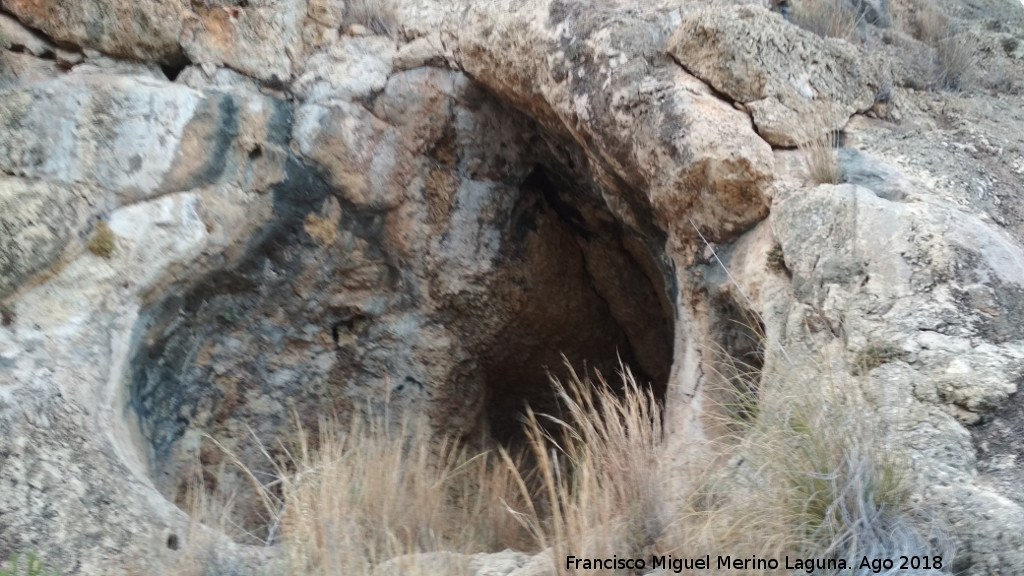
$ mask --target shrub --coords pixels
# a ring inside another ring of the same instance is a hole
[[[956,28],[949,18],[931,3],[918,3],[913,15],[905,19],[904,26],[912,36],[931,47],[933,51],[933,83],[936,88],[951,90],[959,90],[967,87],[970,75],[978,63],[978,56],[974,46],[958,33]]]
[[[90,252],[97,256],[109,259],[116,249],[116,236],[106,223],[107,222],[100,221],[94,233],[87,246]]]
[[[934,66],[934,81],[937,87],[944,89],[956,91],[966,88],[969,84],[971,74],[978,63],[979,58],[973,47],[963,36],[955,34],[951,28],[947,35],[937,40],[934,46],[935,55]]]
[[[860,19],[856,11],[844,0],[800,0],[794,4],[792,12],[792,20],[795,24],[820,36],[844,39],[852,42],[857,40]]]

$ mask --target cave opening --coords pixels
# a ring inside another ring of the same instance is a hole
[[[710,392],[714,407],[725,414],[725,422],[741,423],[753,420],[759,412],[761,381],[765,363],[765,327],[759,316],[743,305],[728,291],[723,291],[709,300],[710,342],[708,374],[710,378]]]
[[[226,450],[257,478],[274,481],[275,466],[299,428],[315,434],[324,417],[341,423],[371,413],[384,398],[392,410],[426,414],[435,429],[513,446],[525,443],[521,415],[528,404],[536,413],[560,414],[550,375],[566,382],[569,364],[581,375],[602,374],[614,388],[624,365],[663,402],[672,362],[675,314],[674,273],[664,254],[665,236],[638,207],[629,225],[611,211],[579,148],[537,137],[527,159],[511,168],[502,150],[488,170],[473,174],[458,147],[442,160],[425,156],[405,189],[408,199],[398,209],[359,203],[317,166],[289,159],[285,179],[270,190],[274,212],[233,262],[154,296],[140,315],[134,338],[126,410],[137,426],[140,454],[158,491],[185,509],[197,477],[212,497],[232,500],[231,523],[244,529],[231,534],[238,542],[259,543],[273,523],[246,476],[227,464]],[[522,134],[541,132],[524,121]]]
[[[671,365],[674,311],[661,273],[649,247],[636,232],[625,228],[601,202],[576,183],[561,177],[559,171],[537,165],[519,187],[520,194],[509,224],[511,241],[504,273],[496,290],[501,301],[512,305],[507,321],[478,351],[483,373],[486,427],[491,437],[504,445],[515,447],[524,444],[523,416],[526,405],[535,412],[558,416],[561,412],[552,378],[567,384],[571,368],[581,377],[595,378],[598,373],[615,389],[622,388],[622,367],[628,368],[641,386],[650,386],[658,401],[663,402]]]

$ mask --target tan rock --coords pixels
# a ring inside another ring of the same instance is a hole
[[[310,18],[325,26],[337,29],[340,27],[343,21],[345,10],[345,0],[310,0],[308,4],[307,11]]]
[[[439,36],[433,35],[419,38],[401,47],[394,56],[394,66],[396,70],[406,70],[421,67],[429,64],[434,65],[439,64],[443,56],[443,49],[441,45]]]
[[[37,82],[55,77],[61,72],[54,62],[34,57],[30,55],[0,50],[0,85],[6,88]]]
[[[679,216],[687,214],[699,228],[716,237],[731,235],[763,217],[768,210],[764,193],[771,180],[772,160],[769,146],[755,134],[745,116],[715,96],[705,85],[661,57],[661,29],[640,19],[605,27],[599,15],[579,6],[536,0],[524,2],[510,0],[472,7],[464,18],[451,20],[447,33],[458,40],[458,59],[472,77],[532,117],[557,136],[585,144],[586,153],[597,174],[610,177],[603,183],[618,194],[628,195],[623,186],[649,195],[657,220],[679,237],[693,235],[690,223]],[[637,215],[623,215],[628,222]]]
[[[292,65],[290,54],[297,54],[301,47],[301,25],[306,16],[300,2],[283,2],[268,6],[216,6],[198,11],[199,18],[191,20],[185,25],[181,38],[181,47],[193,63],[210,63],[227,66],[249,76],[265,81],[279,84],[290,81]]]
[[[181,61],[182,55],[178,40],[184,22],[190,13],[183,0],[125,0],[88,0],[53,3],[46,0],[3,0],[3,7],[25,24],[42,31],[54,40],[83,47],[91,47],[116,57],[171,63]]]
[[[841,40],[821,37],[790,24],[766,10],[752,6],[696,10],[688,13],[669,43],[669,52],[685,70],[711,85],[714,89],[746,107],[750,112],[759,134],[774,146],[792,146],[803,139],[808,121],[818,122],[821,132],[841,129],[852,114],[870,109],[883,79],[878,72],[879,63],[865,60],[856,48]]]

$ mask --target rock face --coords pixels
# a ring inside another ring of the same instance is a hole
[[[54,4],[38,0],[3,0],[2,7],[29,27],[40,30],[58,42],[93,48],[116,57],[167,63],[179,61],[182,56],[178,39],[183,18],[187,10],[185,3],[180,0],[165,2],[150,0],[141,3],[98,0]]]
[[[563,376],[563,359],[610,374],[626,363],[665,405],[671,456],[714,439],[705,415],[712,351],[749,358],[753,338],[785,351],[790,367],[827,378],[816,358],[827,350],[879,413],[891,416],[907,446],[914,499],[942,511],[959,550],[954,568],[967,575],[1012,574],[1024,565],[1020,382],[1024,375],[1024,221],[1019,198],[1024,142],[1000,125],[1020,110],[992,95],[922,95],[898,84],[889,103],[905,124],[865,118],[894,63],[842,41],[815,37],[760,7],[678,2],[590,6],[563,0],[396,3],[391,38],[349,24],[342,2],[43,2],[2,0],[1,29],[12,36],[0,58],[0,558],[35,549],[64,574],[184,574],[190,522],[182,511],[192,479],[239,500],[231,515],[237,534],[202,533],[218,543],[221,573],[254,574],[271,553],[258,546],[272,529],[247,481],[203,440],[209,435],[258,474],[274,472],[264,452],[297,423],[311,431],[324,414],[344,420],[387,406],[425,412],[437,428],[476,442],[520,443],[519,410],[557,411],[547,372]],[[802,158],[794,150],[811,115],[847,137],[842,184],[807,185]],[[468,566],[477,574],[544,574],[550,558],[505,553],[491,556],[437,555],[438,565]],[[112,233],[111,251],[87,248],[105,228]],[[382,574],[401,571],[401,558],[378,568]],[[885,2],[859,2],[864,10],[884,11]]]
[[[865,111],[873,105],[883,78],[877,59],[865,61],[854,47],[844,41],[820,37],[810,32],[794,28],[778,16],[750,6],[732,9],[710,8],[689,13],[669,43],[669,52],[685,69],[748,110],[760,136],[774,146],[793,146],[807,138],[808,121],[819,123],[815,128],[825,131],[841,130],[852,113]]]
[[[64,253],[69,244],[84,230],[89,212],[88,206],[91,199],[91,191],[84,187],[74,187],[57,183],[9,178],[3,178],[4,195],[0,205],[0,221],[5,232],[0,241],[0,294],[8,295],[16,288],[55,264]]]

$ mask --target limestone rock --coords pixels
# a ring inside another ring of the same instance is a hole
[[[440,63],[443,57],[443,49],[439,37],[435,35],[419,38],[401,47],[396,53],[393,60],[395,70],[406,70],[421,67],[427,65],[435,65]]]
[[[223,65],[252,77],[274,85],[281,85],[291,80],[292,58],[298,54],[302,20],[305,16],[304,2],[262,2],[244,6],[215,6],[199,9],[197,19],[189,20],[184,26],[181,37],[181,46],[192,63]]]
[[[297,96],[303,101],[338,100],[353,100],[370,97],[370,95],[383,89],[391,72],[395,49],[392,41],[384,37],[344,37],[327,52],[314,54],[307,61],[293,88]]]
[[[0,90],[4,90],[21,85],[56,77],[60,71],[52,61],[45,60],[25,54],[11,52],[4,50],[0,52]]]
[[[55,48],[47,39],[21,25],[18,21],[5,14],[0,14],[0,38],[7,49],[27,53],[37,57],[53,55]]]
[[[33,275],[47,269],[63,255],[70,244],[75,243],[87,224],[95,198],[95,194],[84,187],[50,182],[5,177],[0,180],[0,229],[4,230],[0,238],[0,298],[5,297]]]
[[[396,557],[376,567],[373,572],[373,576],[417,576],[421,574],[466,574],[470,576],[526,576],[521,574],[524,566],[533,564],[531,556],[509,550],[497,553],[466,555],[446,552],[424,553]],[[542,561],[550,562],[548,555],[542,555]]]
[[[342,24],[345,8],[345,4],[344,0],[310,0],[308,4],[307,11],[310,18],[325,26],[333,28],[339,28]]]
[[[81,52],[59,48],[55,50],[56,61],[59,66],[66,69],[71,68],[83,62],[84,60],[84,56]]]
[[[765,192],[771,180],[772,159],[769,147],[754,133],[744,115],[716,97],[705,85],[663,57],[663,28],[657,23],[634,17],[607,26],[600,13],[569,2],[539,0],[507,1],[471,7],[464,18],[451,21],[447,34],[458,39],[459,52],[454,55],[472,77],[533,118],[558,137],[570,138],[585,146],[589,161],[605,186],[627,196],[622,189],[646,190],[659,223],[679,235],[693,235],[689,220],[712,237],[727,237],[764,216],[766,208]]]
[[[283,165],[282,141],[267,137],[267,127],[290,113],[284,105],[279,106],[259,95],[205,94],[187,87],[147,78],[82,72],[49,82],[37,83],[8,93],[0,105],[0,119],[13,137],[0,141],[0,169],[19,176],[50,179],[67,183],[87,182],[109,189],[125,202],[171,191],[187,190],[226,179],[238,181],[255,178],[252,185],[265,187],[275,178],[272,167],[267,177],[259,174],[265,164]],[[249,155],[257,146],[269,153],[250,159]],[[246,172],[253,164],[257,173]]]
[[[870,109],[881,80],[876,69],[879,64],[864,60],[855,48],[844,41],[823,38],[792,25],[765,10],[750,6],[728,9],[715,8],[694,11],[687,14],[669,44],[669,51],[682,67],[749,110],[759,134],[774,146],[792,146],[808,137],[804,134],[808,121],[821,125],[813,127],[823,132],[840,130],[852,114]]]
[[[3,0],[2,7],[27,25],[42,31],[55,41],[99,50],[110,55],[128,59],[169,63],[180,62],[182,54],[178,41],[183,23],[189,12],[182,0],[161,1],[157,0],[126,1],[90,0],[53,4],[44,0]]]
[[[844,336],[849,347],[859,351],[878,342],[902,342],[905,361],[915,370],[901,370],[898,365],[884,364],[871,374],[883,404],[898,410],[886,397],[903,394],[903,415],[914,450],[915,470],[923,486],[934,482],[949,488],[923,494],[927,501],[965,519],[969,510],[990,509],[1000,500],[998,517],[976,518],[956,530],[971,542],[970,558],[992,570],[1024,561],[1019,531],[1024,524],[1024,503],[1013,492],[974,485],[975,450],[964,427],[991,418],[995,410],[1015,401],[1016,384],[1024,374],[1024,339],[1004,328],[1022,313],[1014,296],[1024,290],[1024,250],[980,221],[945,205],[928,201],[908,204],[893,203],[864,188],[845,185],[837,187],[825,186],[783,199],[771,217],[793,278],[794,297],[812,306],[824,301],[842,315]],[[1008,540],[1014,543],[993,547],[988,542]]]
[[[905,89],[920,67],[864,59],[855,47],[807,34],[756,6],[707,8],[688,1],[578,3],[564,0],[402,1],[395,8],[395,37],[338,33],[345,4],[337,0],[82,1],[1,0],[5,14],[51,37],[23,53],[0,50],[0,384],[0,556],[37,549],[52,567],[72,576],[188,573],[196,556],[214,573],[258,575],[278,558],[264,510],[248,479],[201,449],[209,434],[262,478],[276,473],[253,436],[269,447],[294,430],[293,414],[311,431],[325,412],[343,417],[383,407],[426,414],[440,431],[496,442],[523,442],[518,419],[524,402],[543,412],[558,409],[548,378],[567,359],[610,374],[627,364],[665,405],[666,462],[680,496],[693,471],[684,455],[716,445],[706,416],[709,350],[724,347],[743,359],[759,353],[748,342],[785,350],[792,368],[815,380],[836,375],[897,429],[914,503],[940,510],[959,549],[955,569],[965,575],[1010,574],[1024,563],[1024,492],[1020,491],[1019,430],[1024,414],[1018,383],[1024,378],[1024,258],[1018,134],[1005,128],[1020,108],[1000,96],[920,94]],[[904,124],[861,118],[847,125],[859,150],[842,150],[843,184],[805,187],[801,151],[770,149],[796,142],[807,114],[825,114],[821,129],[836,129],[873,103],[877,69],[895,78],[892,100]],[[556,572],[551,550],[530,558],[517,552],[471,555],[443,552],[394,559],[377,567],[380,574],[403,574],[403,562],[488,576],[550,576]],[[211,480],[211,493],[235,498],[225,533],[196,527],[181,507],[196,472]],[[117,249],[105,259],[81,249],[100,217],[117,238]],[[57,46],[57,61],[43,60],[47,43]],[[990,116],[967,114],[977,100]]]

